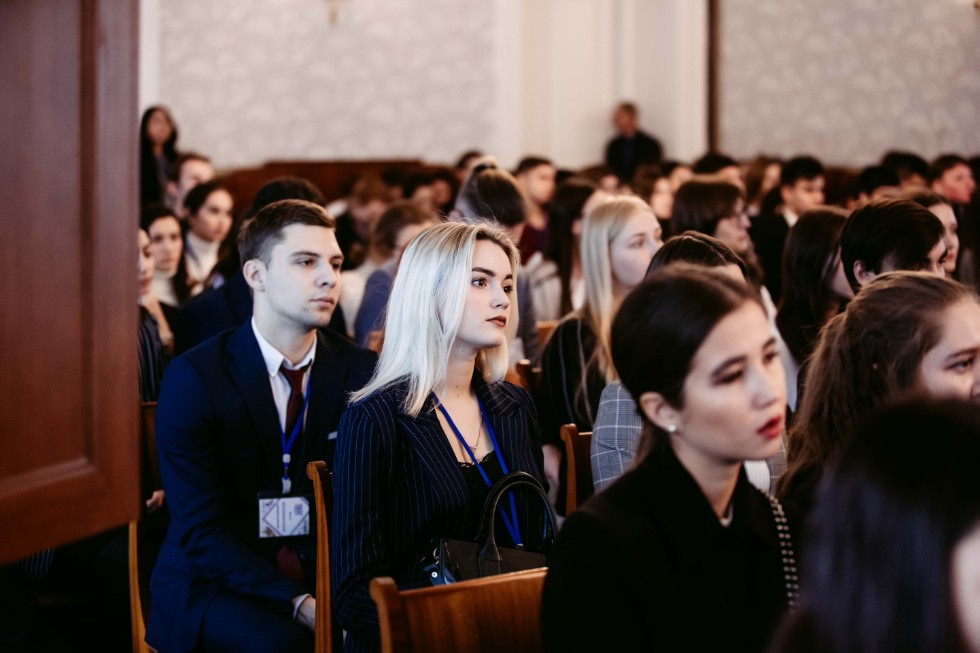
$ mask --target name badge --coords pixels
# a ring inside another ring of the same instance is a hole
[[[259,509],[259,520],[258,529],[260,538],[276,538],[309,535],[310,531],[310,505],[307,497],[299,496],[295,497],[275,497],[258,499]]]

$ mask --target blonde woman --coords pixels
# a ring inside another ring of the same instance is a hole
[[[444,223],[432,227],[415,238],[403,254],[388,305],[383,347],[375,374],[364,388],[353,395],[339,427],[335,458],[331,561],[335,615],[347,634],[344,651],[379,651],[378,617],[367,587],[373,576],[392,576],[400,586],[424,582],[423,570],[436,538],[476,539],[480,513],[490,485],[509,471],[524,471],[543,481],[540,443],[535,408],[528,393],[501,380],[508,366],[507,343],[517,327],[516,277],[519,255],[506,233],[487,224]],[[541,529],[529,527],[527,497],[504,508],[507,528],[499,541],[535,548]]]
[[[651,208],[646,202],[634,197],[623,197],[604,202],[584,217],[581,241],[581,256],[586,298],[581,309],[570,314],[554,329],[542,357],[542,373],[541,418],[543,427],[545,471],[550,483],[557,484],[560,466],[559,429],[562,424],[575,423],[581,431],[592,430],[600,396],[606,384],[616,379],[610,352],[610,329],[615,312],[626,295],[643,280],[650,261],[662,244],[662,230]]]

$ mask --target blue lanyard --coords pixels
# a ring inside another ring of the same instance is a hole
[[[474,452],[464,439],[447,411],[440,401],[436,396],[436,405],[442,413],[453,432],[478,470],[488,488],[492,487],[491,481],[477,459]],[[510,517],[501,509],[501,516],[515,546],[524,548],[517,527],[516,506],[513,493],[509,491],[508,495],[510,503],[511,513]],[[509,472],[500,450],[494,431],[481,401],[477,399],[483,421],[486,427],[497,458],[505,475]]]
[[[289,477],[289,470],[291,459],[290,453],[294,443],[302,427],[309,398],[312,378],[307,380],[307,387],[303,402],[292,430],[287,441],[283,427],[280,426],[281,443],[283,452],[282,459],[284,470],[282,479],[282,494],[287,496],[291,491],[291,480]]]

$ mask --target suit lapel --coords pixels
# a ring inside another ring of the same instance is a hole
[[[486,418],[492,428],[508,471],[522,470],[527,472],[525,460],[515,460],[516,442],[518,434],[522,434],[526,428],[521,425],[517,402],[500,390],[495,384],[488,386],[478,374],[474,376],[474,389],[486,412]]]
[[[249,321],[232,333],[226,348],[229,358],[225,368],[232,383],[239,393],[249,415],[261,451],[264,468],[281,476],[281,464],[282,448],[280,440],[280,425],[267,370]]]
[[[300,447],[300,459],[304,468],[300,476],[305,478],[305,463],[314,460],[323,460],[327,457],[329,433],[335,428],[346,402],[345,391],[347,387],[348,363],[337,356],[335,350],[325,338],[318,333],[316,355],[311,369],[310,386],[310,398],[307,409],[306,420]]]
[[[437,488],[444,487],[461,502],[465,502],[469,494],[455,454],[436,416],[434,404],[431,399],[416,418],[412,418],[399,411],[398,420],[408,437],[408,442],[421,464],[423,473],[430,479],[431,486]]]

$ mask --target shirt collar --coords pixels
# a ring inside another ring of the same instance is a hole
[[[784,218],[788,226],[791,228],[795,225],[799,218],[799,216],[788,208],[784,208],[783,213]]]
[[[285,362],[286,369],[299,369],[313,362],[315,357],[316,345],[315,339],[310,349],[300,362],[295,366],[290,363],[283,354],[264,338],[259,331],[254,315],[251,320],[251,326],[270,377],[275,377]]]

